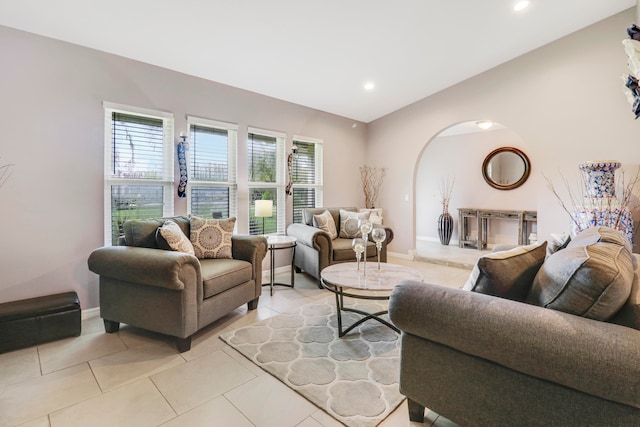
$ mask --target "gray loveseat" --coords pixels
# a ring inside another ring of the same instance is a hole
[[[390,319],[402,332],[400,389],[408,398],[410,419],[422,422],[425,407],[464,426],[640,426],[640,290],[638,284],[638,255],[627,255],[632,262],[630,295],[620,310],[607,322],[531,304],[532,288],[525,302],[465,290],[407,281],[400,284],[392,293],[389,305]],[[562,265],[569,266],[571,254],[589,253],[597,257],[595,244],[593,250],[577,247],[563,255]],[[616,277],[620,274],[613,269],[626,262],[615,256],[603,268]],[[539,269],[535,279],[545,281],[551,267]],[[572,279],[579,278],[585,271],[572,272]],[[564,297],[563,292],[556,292],[554,302]],[[592,268],[587,261],[578,261],[583,267]]]
[[[304,271],[319,280],[321,271],[328,266],[336,263],[357,261],[352,247],[352,239],[342,238],[331,239],[328,233],[314,226],[314,215],[318,215],[327,210],[331,213],[338,233],[340,233],[340,209],[357,213],[357,208],[351,207],[335,208],[306,208],[302,210],[302,223],[291,223],[287,229],[287,235],[297,238],[297,244],[295,252],[294,265],[297,272]],[[393,239],[392,229],[385,227],[387,237],[382,246],[380,257],[381,262],[387,262],[387,246]],[[366,251],[367,261],[372,262],[377,260],[375,243],[368,241]]]
[[[256,309],[261,292],[262,261],[267,251],[267,240],[262,236],[232,235],[232,259],[200,259],[186,253],[160,249],[156,239],[156,232],[167,218],[152,219],[127,221],[124,226],[125,233],[120,246],[102,247],[92,252],[88,260],[89,269],[99,275],[100,297],[100,315],[104,320],[106,332],[117,332],[120,322],[145,329],[176,337],[178,350],[182,352],[190,349],[192,334],[245,303],[249,309]],[[190,235],[190,221],[188,216],[171,217],[178,224],[186,236]]]

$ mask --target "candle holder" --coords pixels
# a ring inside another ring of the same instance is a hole
[[[362,239],[364,244],[364,252],[363,269],[363,273],[366,277],[366,264],[367,258],[366,247],[368,239],[368,234],[373,230],[373,224],[369,221],[365,219],[359,219],[358,224],[359,228],[362,235]]]
[[[363,239],[359,238],[354,238],[352,241],[352,248],[354,251],[356,255],[357,263],[357,270],[359,273],[360,269],[360,262],[361,256],[364,250],[364,243]]]
[[[382,248],[382,244],[386,238],[386,230],[382,227],[374,227],[371,233],[371,237],[376,244],[377,255],[378,267],[378,272],[381,269],[380,264],[380,253]]]

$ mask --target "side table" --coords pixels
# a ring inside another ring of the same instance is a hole
[[[270,257],[270,278],[269,283],[262,285],[270,287],[270,295],[273,295],[273,289],[275,285],[285,286],[293,288],[294,286],[294,272],[295,274],[294,265],[295,251],[297,239],[295,237],[284,235],[266,235]],[[291,281],[289,284],[283,283],[275,283],[275,254],[277,250],[282,250],[284,249],[291,249],[292,253],[291,260]]]

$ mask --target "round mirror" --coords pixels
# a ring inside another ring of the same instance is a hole
[[[493,151],[487,155],[483,163],[482,170],[483,176],[486,182],[494,188],[501,190],[510,190],[521,186],[527,179],[530,173],[530,165],[528,157],[519,149],[511,147],[502,147]]]

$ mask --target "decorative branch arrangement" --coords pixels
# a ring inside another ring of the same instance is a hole
[[[441,179],[440,184],[440,190],[441,202],[443,206],[443,213],[448,213],[448,208],[451,196],[455,181],[455,177],[449,177],[448,175],[446,179]]]
[[[596,224],[597,221],[603,221],[612,227],[618,229],[621,221],[626,212],[636,213],[640,208],[637,196],[634,195],[634,189],[640,180],[640,167],[636,172],[634,178],[628,181],[625,178],[624,170],[620,170],[620,177],[622,196],[616,196],[615,201],[610,198],[595,199],[586,194],[587,184],[584,175],[581,175],[581,192],[576,191],[566,178],[560,173],[567,196],[568,201],[566,203],[549,178],[542,174],[549,188],[558,201],[563,210],[569,215],[571,221],[572,227],[575,231],[580,231]],[[606,212],[606,217],[596,218],[588,218],[583,214],[587,212],[597,211]],[[635,236],[640,226],[640,221],[635,227],[633,233]]]
[[[375,204],[377,200],[380,188],[383,182],[384,177],[386,173],[386,168],[377,168],[365,165],[360,167],[361,178],[365,200],[365,208],[371,209],[375,208]]]
[[[0,164],[0,188],[1,188],[10,176],[12,173],[12,167],[15,165],[11,163],[7,163],[5,164]]]

